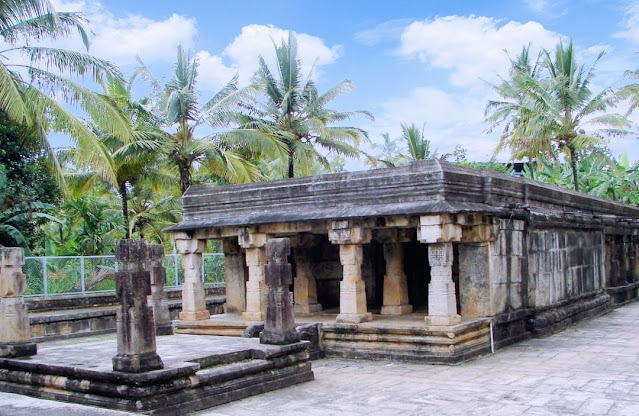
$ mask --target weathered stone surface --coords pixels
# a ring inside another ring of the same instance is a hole
[[[10,357],[34,355],[37,351],[36,345],[30,341],[31,339],[27,307],[24,301],[24,293],[26,285],[26,278],[22,271],[24,263],[24,253],[22,248],[9,248],[1,247],[0,252],[0,357]]]
[[[322,305],[318,303],[317,294],[317,285],[310,261],[311,257],[311,248],[299,247],[294,249],[295,259],[295,266],[296,274],[294,278],[294,309],[296,313],[307,314],[322,311]]]
[[[151,285],[149,267],[149,248],[144,240],[118,240],[116,244],[116,258],[120,265],[120,269],[116,274],[116,293],[120,303],[117,315],[117,353],[113,358],[113,371],[132,372],[134,373],[149,371],[163,368],[162,361],[156,352],[155,325],[153,317],[153,310],[148,304],[148,298],[151,294]]]
[[[265,274],[265,267],[267,260],[264,246],[247,248],[245,253],[249,279],[246,283],[246,310],[242,315],[243,319],[247,321],[264,321],[264,311],[266,299]]]
[[[166,272],[163,264],[163,260],[165,256],[163,244],[149,245],[149,265],[151,284],[151,301],[156,329],[156,335],[169,335],[173,334],[173,330],[170,315],[167,297],[164,288],[166,281]]]
[[[431,272],[431,280],[429,284],[428,301],[428,316],[425,318],[428,325],[438,326],[443,325],[455,325],[461,323],[461,318],[457,311],[457,307],[454,283],[452,279],[453,248],[451,243],[444,243],[440,244],[428,244],[428,256]]]
[[[401,243],[395,242],[384,244],[384,256],[386,264],[386,272],[384,276],[383,289],[383,305],[381,310],[381,314],[386,315],[401,315],[411,313],[413,309],[409,302],[407,280],[403,269],[404,265],[404,261],[403,248]]]
[[[240,313],[244,311],[246,307],[246,282],[247,278],[245,270],[246,264],[240,247],[236,239],[227,238],[222,240],[222,249],[224,253],[226,300],[225,311],[228,313]]]
[[[288,288],[292,281],[292,270],[288,260],[290,253],[290,242],[288,238],[272,238],[266,242],[266,252],[268,263],[265,268],[265,282],[268,288],[267,295],[264,329],[260,334],[260,342],[264,344],[290,344],[300,341],[299,333],[295,331],[295,325],[293,311],[293,297]]]
[[[365,283],[362,279],[362,267],[363,257],[361,244],[340,244],[340,261],[342,265],[342,280],[340,283],[340,314],[336,317],[337,322],[346,322],[355,323],[364,322],[372,320],[372,314],[367,311]]]
[[[182,267],[184,274],[184,280],[182,283],[182,309],[178,319],[186,321],[204,320],[210,318],[210,314],[206,307],[206,302],[204,286],[201,275],[202,253],[206,245],[206,241],[192,238],[190,239],[175,239],[176,247],[182,258]]]

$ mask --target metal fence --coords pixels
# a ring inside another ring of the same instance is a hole
[[[25,296],[45,296],[69,294],[82,294],[115,290],[115,274],[118,270],[118,263],[113,255],[105,256],[61,256],[25,257],[25,264],[23,270],[26,275],[27,285]],[[219,283],[224,282],[224,255],[220,253],[204,253],[202,265],[202,280],[206,283]],[[166,287],[172,287],[179,286],[183,279],[183,272],[180,263],[182,257],[178,254],[167,254],[164,260],[164,265],[166,272]]]

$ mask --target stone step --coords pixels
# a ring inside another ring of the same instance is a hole
[[[226,336],[241,337],[248,326],[249,325],[242,322],[224,322],[208,320],[202,321],[176,321],[174,325],[174,332],[179,334],[202,335],[209,335]]]

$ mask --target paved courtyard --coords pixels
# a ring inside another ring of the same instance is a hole
[[[551,337],[523,342],[499,351],[495,354],[458,366],[443,366],[330,359],[313,362],[316,381],[254,397],[201,412],[197,415],[393,415],[574,415],[639,415],[639,303],[635,303],[573,327]],[[57,415],[72,416],[124,415],[128,413],[36,399],[0,392],[0,416],[36,415],[51,416]]]

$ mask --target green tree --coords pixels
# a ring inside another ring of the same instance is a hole
[[[129,137],[130,133],[122,115],[109,99],[80,84],[59,75],[83,76],[89,74],[94,82],[101,83],[107,78],[120,76],[118,70],[110,63],[79,52],[36,45],[41,41],[49,41],[70,36],[75,30],[79,33],[88,51],[89,43],[85,27],[86,19],[79,13],[57,13],[48,0],[11,0],[0,3],[0,36],[9,47],[0,51],[0,110],[5,111],[11,121],[32,128],[52,160],[52,166],[58,180],[63,183],[62,171],[47,140],[48,131],[52,130],[68,134],[77,143],[79,163],[88,163],[95,160],[103,160],[108,167],[108,158],[93,132],[77,117],[55,99],[49,92],[54,92],[69,104],[78,106],[103,128],[121,137]],[[115,180],[113,169],[105,169],[105,178]]]
[[[588,71],[576,61],[577,56],[571,41],[566,48],[561,41],[552,52],[544,50],[541,57],[546,77],[537,77],[525,70],[517,71],[516,89],[517,93],[521,92],[524,96],[513,101],[513,94],[505,94],[514,108],[509,112],[497,105],[489,105],[488,110],[496,109],[509,116],[495,119],[496,123],[510,123],[512,127],[507,145],[515,148],[514,154],[526,154],[535,153],[554,154],[558,151],[564,152],[569,160],[572,171],[572,182],[575,190],[579,190],[578,169],[579,152],[589,146],[601,143],[601,136],[586,132],[588,125],[595,124],[606,125],[613,128],[606,130],[610,132],[626,123],[618,116],[604,113],[610,107],[614,105],[615,97],[610,86],[595,94],[591,91],[590,85],[595,73],[595,65],[605,53],[600,53]]]
[[[180,45],[177,50],[177,57],[172,78],[165,86],[161,86],[142,62],[136,73],[150,83],[153,90],[152,103],[154,113],[167,129],[170,137],[165,150],[171,162],[179,170],[180,186],[183,193],[191,186],[194,165],[206,165],[208,171],[232,183],[250,182],[258,178],[259,170],[245,158],[242,149],[249,149],[256,153],[272,151],[272,144],[250,134],[229,134],[218,130],[228,125],[239,103],[246,99],[251,93],[251,89],[237,89],[236,78],[232,80],[203,105],[199,104],[196,86],[198,62],[196,57],[190,57]],[[197,129],[205,124],[218,131],[198,138],[195,134]]]
[[[314,160],[318,160],[329,169],[330,161],[318,152],[319,147],[336,154],[350,157],[359,156],[358,146],[361,140],[368,137],[365,131],[355,127],[331,126],[331,124],[344,121],[358,115],[373,119],[372,115],[366,111],[341,112],[325,108],[329,103],[343,94],[354,89],[350,80],[343,80],[323,94],[319,93],[310,73],[305,80],[300,71],[301,62],[298,56],[297,40],[293,32],[289,32],[288,41],[283,41],[279,47],[275,45],[277,76],[274,76],[262,56],[260,56],[260,66],[255,75],[255,81],[263,93],[263,97],[253,106],[246,106],[248,111],[236,119],[240,132],[253,131],[259,136],[285,146],[286,164],[284,168],[289,178],[295,177],[296,164],[301,164],[305,173],[310,173]]]

